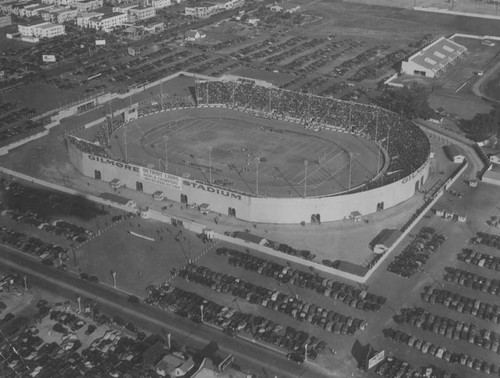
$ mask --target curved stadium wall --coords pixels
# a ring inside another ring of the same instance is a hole
[[[376,180],[368,183],[354,192],[303,198],[258,197],[245,193],[234,192],[223,187],[219,187],[115,160],[108,156],[105,149],[92,143],[68,136],[68,150],[70,162],[85,176],[111,181],[117,177],[128,188],[135,189],[141,186],[144,193],[164,192],[169,200],[181,202],[181,194],[186,195],[189,203],[208,203],[212,212],[227,214],[233,208],[237,218],[250,222],[292,224],[310,221],[313,214],[319,214],[322,222],[346,219],[355,211],[365,215],[394,206],[412,197],[417,189],[421,187],[429,175],[429,160],[430,144],[424,133],[410,121],[395,114],[377,107],[331,99],[278,89],[261,87],[251,83],[204,81],[196,84],[198,106],[220,106],[254,112],[258,115],[299,121],[305,127],[330,129],[334,131],[349,132],[365,138],[377,141],[385,146],[390,159],[387,171]]]

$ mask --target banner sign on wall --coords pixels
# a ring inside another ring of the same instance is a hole
[[[163,172],[142,167],[140,169],[140,178],[145,181],[178,190],[182,190],[182,182],[180,177]]]

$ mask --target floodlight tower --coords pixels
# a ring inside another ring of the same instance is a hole
[[[308,160],[304,160],[304,198],[308,197],[307,196],[307,176]]]
[[[165,172],[168,172],[168,136],[165,136]]]
[[[211,158],[212,146],[210,146],[208,147],[209,159],[209,183],[212,184],[212,165]]]
[[[259,190],[259,163],[260,159],[258,157],[256,160],[256,196],[258,196]]]

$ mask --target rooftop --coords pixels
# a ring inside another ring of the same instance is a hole
[[[412,56],[408,60],[428,69],[432,70],[436,72],[450,63],[467,50],[465,47],[444,37],[442,37],[437,40]]]
[[[50,29],[56,27],[58,28],[63,27],[62,25],[50,23],[45,23],[47,24],[40,25],[39,28],[44,29]]]

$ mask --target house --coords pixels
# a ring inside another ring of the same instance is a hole
[[[103,7],[103,0],[84,0],[75,3],[76,9],[80,12],[89,12],[97,9]]]
[[[77,9],[65,8],[55,8],[48,11],[42,13],[42,18],[46,21],[52,22],[56,23],[61,24],[65,22],[70,21],[76,18],[78,13]]]
[[[227,10],[234,9],[240,7],[244,5],[244,0],[217,0],[213,1],[197,4],[196,6],[185,6],[185,15],[189,15],[201,18],[209,17],[214,14]]]
[[[156,366],[156,373],[163,377],[168,376],[172,376],[174,369],[180,366],[184,363],[184,359],[176,355],[172,354],[168,354],[161,359]]]
[[[195,364],[192,358],[190,358],[187,360],[181,365],[175,368],[172,373],[171,376],[176,377],[182,377],[184,376],[191,370],[195,367]]]
[[[162,22],[151,22],[142,26],[142,27],[145,32],[152,33],[160,32],[164,30],[164,23]]]
[[[122,25],[128,21],[128,15],[123,13],[119,13],[113,12],[114,13],[105,14],[101,16],[89,19],[89,27],[97,30],[110,31],[117,27]]]
[[[203,33],[197,30],[191,30],[185,33],[185,40],[189,42],[198,41],[196,40],[202,39],[206,37],[206,34]]]
[[[122,4],[115,6],[112,8],[112,12],[119,13],[128,14],[130,10],[137,7],[139,5],[135,4]]]
[[[155,17],[156,15],[156,9],[153,7],[147,7],[139,6],[129,10],[129,21],[134,22],[139,20],[143,20]]]
[[[51,38],[65,34],[65,27],[66,26],[43,21],[41,22],[29,25],[25,25],[19,24],[18,29],[19,33],[24,37]]]
[[[77,26],[84,28],[88,28],[90,24],[90,19],[100,17],[104,15],[104,13],[94,12],[82,12],[78,14],[77,19]]]
[[[146,0],[146,5],[152,7],[156,9],[161,9],[172,5],[172,1],[170,0]]]

